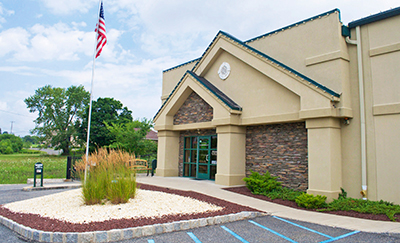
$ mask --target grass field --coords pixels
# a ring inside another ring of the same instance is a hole
[[[67,156],[54,156],[35,154],[13,154],[11,155],[0,155],[0,184],[23,184],[27,183],[27,178],[33,178],[34,174],[34,164],[38,162],[43,163],[44,169],[44,178],[66,178],[66,172]]]

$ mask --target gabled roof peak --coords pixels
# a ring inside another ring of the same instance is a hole
[[[207,48],[205,52],[203,53],[202,57],[204,56],[213,45],[217,39],[221,36],[228,38],[233,41],[240,45],[249,51],[258,55],[277,65],[291,73],[292,73],[298,76],[302,79],[311,84],[317,88],[335,97],[340,97],[340,94],[315,81],[312,79],[293,69],[286,65],[258,50],[250,46],[229,34],[223,31],[219,31],[215,38],[213,40]],[[201,60],[201,57],[198,62],[193,68],[192,71],[195,71]]]

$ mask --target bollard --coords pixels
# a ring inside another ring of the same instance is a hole
[[[41,175],[41,181],[40,186],[43,187],[43,164],[39,162],[37,163],[35,163],[34,168],[34,187],[36,187],[36,175],[39,174]]]

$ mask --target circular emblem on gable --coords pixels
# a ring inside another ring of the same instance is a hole
[[[229,76],[230,72],[230,67],[229,63],[225,62],[223,62],[220,67],[218,71],[219,77],[223,80],[224,80]]]

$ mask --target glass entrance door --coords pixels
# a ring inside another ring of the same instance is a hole
[[[197,178],[200,179],[209,179],[209,160],[210,154],[209,156],[210,151],[209,146],[210,148],[210,138],[208,137],[199,137],[198,148],[197,170]]]
[[[209,179],[214,180],[215,178],[217,162],[217,138],[216,134],[211,136],[197,136],[185,137],[184,151],[183,162],[183,176],[189,177],[193,177],[199,179]]]

